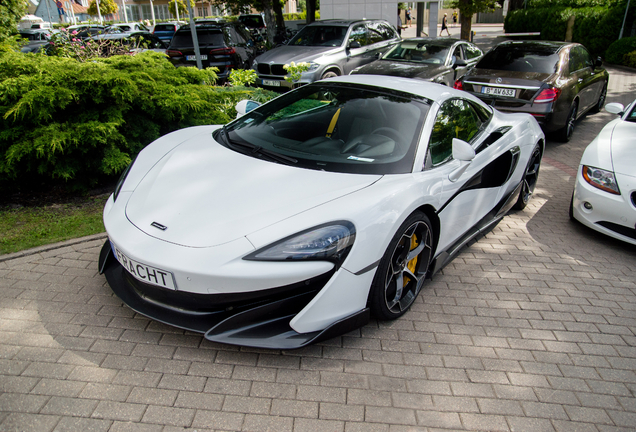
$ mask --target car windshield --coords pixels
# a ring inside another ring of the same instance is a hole
[[[382,174],[406,173],[412,171],[415,152],[423,122],[429,110],[430,101],[407,93],[385,90],[367,86],[337,83],[317,83],[304,86],[277,98],[243,116],[226,127],[227,134],[222,130],[216,132],[215,139],[230,148],[258,157],[260,149],[293,160],[293,165],[305,168],[347,173]]]
[[[207,29],[197,28],[197,34],[199,45],[222,46],[224,45],[224,41],[222,32],[220,28]],[[174,46],[193,46],[191,30],[189,28],[184,31],[180,31],[176,33],[171,43]]]
[[[154,28],[154,30],[155,32],[160,31],[174,31],[175,29],[175,25],[173,24],[157,24]]]
[[[630,112],[626,117],[625,120],[631,122],[636,122],[636,103],[634,103]]]
[[[439,45],[432,43],[418,42],[404,42],[397,45],[389,51],[382,59],[421,63],[436,64],[444,64],[448,54],[450,47]]]
[[[559,54],[553,50],[547,50],[541,47],[523,47],[514,46],[498,47],[488,52],[476,66],[476,68],[523,72],[554,73],[557,69],[559,58]]]
[[[314,26],[307,26],[301,29],[291,40],[288,45],[307,46],[341,46],[344,40],[347,31],[347,27],[329,26],[323,26],[318,25]]]
[[[251,28],[257,28],[264,27],[264,23],[262,17],[259,15],[241,15],[243,16],[239,16],[238,21],[244,24],[246,27]]]

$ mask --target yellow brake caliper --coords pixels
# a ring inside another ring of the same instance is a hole
[[[415,274],[418,257],[419,256],[415,256],[414,258],[410,260],[407,264],[407,268],[411,271],[411,273]],[[410,252],[411,251],[418,247],[418,241],[416,235],[414,234],[411,238]],[[408,276],[404,276],[403,281],[403,286],[406,286],[410,279]]]

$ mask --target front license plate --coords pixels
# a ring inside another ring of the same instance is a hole
[[[276,80],[267,80],[263,79],[262,81],[262,85],[272,86],[279,87],[281,84],[281,82]]]
[[[171,272],[150,266],[129,258],[124,254],[111,241],[111,247],[116,258],[125,269],[135,278],[143,282],[162,287],[173,290],[176,290],[176,286],[173,275]]]
[[[196,61],[196,55],[187,55],[186,58],[187,61]],[[201,55],[201,60],[207,60],[207,55]]]
[[[482,87],[482,93],[486,94],[503,96],[508,97],[514,97],[515,95],[515,91],[516,90],[507,88],[485,87],[486,86]]]

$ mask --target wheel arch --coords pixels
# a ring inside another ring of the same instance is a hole
[[[436,210],[433,206],[429,204],[425,204],[417,208],[416,211],[418,210],[424,213],[428,218],[432,225],[433,233],[433,258],[436,254],[436,251],[439,239],[441,224]],[[435,259],[431,258],[431,263],[429,263],[429,270],[430,272],[430,267],[433,263]]]
[[[342,76],[344,74],[338,65],[331,65],[327,67],[326,67],[321,74],[321,77],[325,75],[325,74],[329,72],[333,72],[337,74],[338,76]]]

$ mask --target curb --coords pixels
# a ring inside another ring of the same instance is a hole
[[[106,232],[92,235],[68,240],[38,247],[4,255],[0,255],[0,262],[8,261],[14,259],[36,254],[65,247],[88,242],[95,240],[108,238]]]

